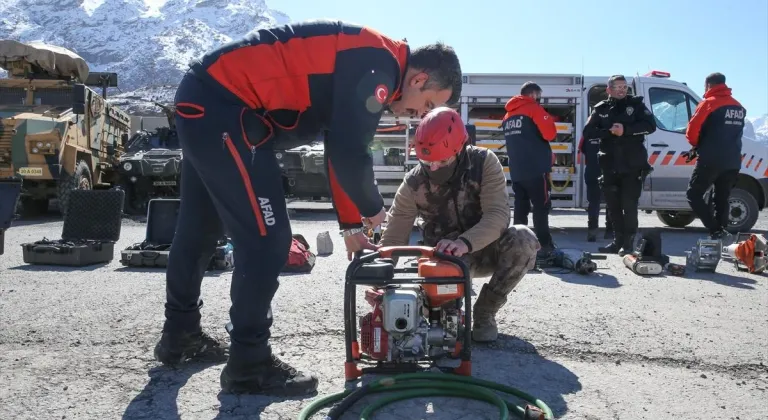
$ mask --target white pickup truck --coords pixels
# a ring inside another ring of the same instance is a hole
[[[505,140],[499,127],[504,113],[504,106],[510,97],[518,94],[523,83],[533,80],[543,88],[542,105],[556,118],[559,137],[551,144],[556,160],[552,175],[552,204],[558,208],[587,208],[586,187],[583,180],[584,164],[577,149],[582,130],[594,105],[607,97],[606,89],[608,76],[596,77],[573,74],[560,75],[544,74],[465,74],[459,110],[464,120],[475,127],[476,144],[493,150],[506,166]],[[684,83],[672,80],[667,72],[653,71],[645,75],[628,78],[631,94],[643,96],[646,105],[656,117],[657,130],[646,137],[646,145],[654,172],[646,179],[639,208],[649,213],[655,211],[662,222],[671,227],[684,227],[696,220],[686,200],[686,190],[693,167],[681,154],[691,149],[684,135],[689,119],[701,98]],[[746,136],[743,140],[742,168],[737,184],[730,198],[730,232],[748,232],[755,224],[768,198],[768,147]],[[414,154],[407,154],[407,145],[419,120],[383,117],[373,148],[376,178],[381,192],[389,205],[406,171],[417,163]],[[513,201],[513,192],[509,185],[510,205]]]

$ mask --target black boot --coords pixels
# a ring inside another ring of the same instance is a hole
[[[720,229],[709,233],[711,234],[708,236],[713,240],[720,240],[724,242],[729,242],[732,236],[729,232],[723,229]]]
[[[316,392],[319,380],[314,376],[298,371],[291,366],[283,362],[273,354],[268,360],[255,364],[241,364],[230,361],[223,369],[220,378],[220,386],[225,393],[242,394],[258,394],[276,396],[302,396]]]
[[[597,233],[597,229],[588,229],[587,237],[587,241],[590,242],[596,242]]]
[[[618,253],[620,255],[618,256],[623,256],[627,254],[631,254],[634,250],[634,242],[635,236],[636,235],[633,234],[625,236],[623,243],[622,241],[622,246]]]
[[[606,246],[601,247],[597,248],[600,253],[607,253],[614,254],[618,254],[623,245],[623,237],[619,235],[614,237],[612,242]]]
[[[217,340],[202,331],[193,333],[177,332],[166,332],[164,331],[160,340],[156,345],[154,351],[154,355],[156,359],[165,365],[174,365],[182,363],[189,360],[205,362],[225,362],[228,357],[228,348]]]
[[[545,243],[541,244],[541,248],[537,253],[536,259],[545,259],[549,258],[552,252],[556,249],[556,246],[553,241],[548,243]]]
[[[611,239],[615,237],[614,232],[612,229],[606,228],[604,234],[604,239]]]

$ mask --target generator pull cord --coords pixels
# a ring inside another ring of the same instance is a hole
[[[371,420],[374,412],[385,406],[398,401],[420,397],[437,396],[471,399],[488,402],[498,408],[501,420],[509,420],[510,414],[525,420],[552,420],[554,416],[550,408],[542,401],[535,397],[513,387],[471,377],[442,373],[410,373],[391,376],[375,380],[359,388],[350,389],[314,400],[299,413],[298,420],[308,420],[319,411],[328,406],[340,401],[340,403],[329,412],[324,420],[339,420],[344,412],[365,396],[380,393],[392,393],[392,395],[379,399],[367,406],[361,413],[360,420]],[[491,389],[516,396],[528,403],[525,407],[504,400]]]

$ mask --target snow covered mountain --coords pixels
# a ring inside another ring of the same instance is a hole
[[[745,136],[754,138],[759,141],[767,145],[768,145],[768,114],[761,116],[757,117],[747,118],[749,123],[745,129]]]
[[[0,0],[0,39],[14,39],[22,42],[39,41],[68,48],[87,60],[91,70],[117,72],[121,93],[113,96],[110,102],[118,101],[127,111],[140,114],[160,112],[157,108],[132,98],[137,96],[160,102],[172,101],[176,85],[187,68],[188,62],[218,45],[228,42],[260,27],[290,22],[288,16],[267,6],[266,0]]]

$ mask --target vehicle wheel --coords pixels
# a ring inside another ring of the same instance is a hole
[[[759,206],[757,200],[749,191],[739,188],[734,188],[731,193],[729,200],[730,207],[729,214],[729,225],[726,230],[733,234],[740,232],[747,232],[751,230],[757,222],[759,214]]]
[[[85,161],[81,160],[78,163],[75,169],[74,174],[70,175],[63,173],[60,177],[58,188],[58,196],[59,206],[62,216],[66,214],[70,195],[70,191],[77,189],[89,190],[93,189],[92,178],[91,173]]]
[[[48,212],[49,205],[49,201],[47,198],[43,199],[28,197],[21,197],[19,201],[21,209],[20,208],[19,214],[23,217],[32,217],[42,215]]]
[[[657,216],[661,222],[670,227],[681,228],[685,227],[692,223],[696,218],[695,214],[691,212],[658,211],[656,212]]]
[[[132,216],[141,215],[141,209],[137,208],[136,203],[135,190],[134,186],[127,182],[123,182],[125,183],[121,183],[121,187],[125,193],[123,211],[126,214]]]

